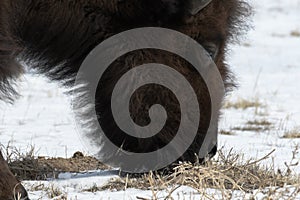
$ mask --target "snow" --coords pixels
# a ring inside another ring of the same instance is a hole
[[[233,148],[238,152],[245,152],[250,157],[262,157],[273,149],[277,150],[273,155],[277,167],[284,167],[284,162],[290,162],[292,156],[291,152],[300,141],[299,139],[281,139],[284,133],[291,130],[299,128],[300,110],[300,106],[299,102],[300,96],[299,84],[297,82],[300,76],[300,58],[299,54],[300,42],[300,37],[294,37],[290,35],[294,31],[300,31],[300,1],[294,0],[289,1],[250,1],[255,10],[254,23],[254,29],[250,31],[249,37],[243,42],[250,45],[233,46],[231,56],[229,61],[232,68],[237,77],[240,86],[238,90],[234,91],[229,98],[229,101],[234,101],[239,98],[248,99],[257,99],[267,105],[267,108],[261,109],[267,116],[257,116],[254,110],[226,110],[221,123],[221,128],[227,130],[231,127],[239,126],[243,122],[256,119],[266,119],[274,124],[274,128],[267,132],[256,132],[249,133],[241,132],[232,137],[220,135],[219,139],[221,145],[225,145],[226,148]],[[299,174],[300,168],[293,169]]]
[[[224,109],[222,118],[220,122],[220,129],[228,131],[235,127],[243,127],[248,120],[267,120],[273,123],[269,131],[234,131],[234,135],[219,135],[219,146],[227,150],[233,149],[234,151],[243,153],[247,158],[260,158],[275,149],[271,159],[265,160],[262,164],[273,164],[277,168],[286,169],[285,163],[290,163],[292,159],[292,152],[300,143],[300,139],[283,139],[282,136],[288,131],[300,129],[300,92],[298,80],[300,76],[300,37],[292,36],[293,31],[300,32],[300,0],[260,0],[250,1],[256,11],[253,20],[253,27],[241,45],[232,45],[228,62],[237,78],[240,87],[228,96],[227,100],[233,102],[243,99],[257,99],[266,106],[255,109]],[[87,148],[82,144],[77,132],[69,99],[63,94],[64,90],[56,84],[47,82],[46,78],[27,73],[23,78],[20,91],[23,96],[12,106],[0,102],[0,132],[1,142],[4,146],[10,142],[14,146],[23,150],[29,149],[32,144],[40,156],[69,157],[76,151],[88,152]],[[114,171],[99,171],[86,174],[61,174],[57,180],[41,181],[42,182],[31,181],[23,182],[28,190],[32,199],[47,199],[44,190],[30,191],[34,186],[41,185],[59,187],[68,195],[68,199],[106,199],[134,199],[138,197],[151,198],[152,192],[133,189],[118,192],[106,191],[93,193],[81,191],[94,185],[101,186],[111,179],[118,177]],[[195,190],[185,187],[180,187],[173,195],[174,199],[196,199],[200,198]],[[294,173],[300,174],[300,166],[291,167]],[[293,161],[300,161],[300,157],[298,153]],[[241,195],[237,193],[233,198]],[[217,191],[211,190],[214,195]],[[165,191],[161,191],[161,197]]]

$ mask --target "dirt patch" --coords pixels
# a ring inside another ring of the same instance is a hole
[[[77,152],[70,158],[56,158],[36,157],[38,158],[26,157],[15,161],[9,162],[9,166],[14,174],[21,180],[43,180],[51,178],[57,178],[59,173],[66,172],[81,172],[93,170],[102,170],[110,168],[99,161],[95,158],[88,156],[84,156],[81,152]]]

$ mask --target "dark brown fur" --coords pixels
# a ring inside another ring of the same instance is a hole
[[[19,75],[23,73],[23,67],[18,64],[18,60],[23,60],[28,64],[38,73],[44,74],[52,80],[60,81],[66,86],[72,86],[77,72],[82,62],[90,51],[97,45],[109,37],[126,30],[139,27],[163,27],[176,30],[190,36],[204,46],[208,42],[219,44],[219,51],[215,59],[216,63],[224,81],[226,89],[229,90],[234,84],[230,73],[225,63],[226,46],[231,42],[237,41],[237,36],[244,32],[246,27],[244,21],[249,13],[249,6],[242,0],[215,0],[195,16],[191,16],[186,9],[189,7],[188,0],[177,1],[178,5],[169,4],[172,0],[125,0],[121,1],[115,0],[34,0],[20,1],[0,0],[0,98],[11,103],[16,94],[13,86]],[[171,119],[167,123],[162,132],[150,140],[146,140],[131,138],[123,134],[114,123],[109,109],[111,92],[116,80],[130,69],[141,64],[153,62],[167,64],[183,74],[189,81],[198,95],[201,113],[200,127],[195,141],[180,160],[195,161],[195,153],[197,154],[202,143],[209,124],[210,108],[209,94],[203,80],[187,62],[175,55],[163,51],[143,50],[130,53],[118,59],[112,64],[99,85],[96,98],[96,108],[100,123],[108,136],[118,145],[123,145],[122,148],[137,152],[149,152],[165,145],[173,137],[180,122],[180,115],[176,98],[169,92],[156,85],[141,88],[132,98],[131,114],[136,123],[144,125],[150,122],[147,116],[147,106],[158,103],[164,105]]]
[[[18,181],[9,169],[8,165],[4,159],[0,151],[0,199],[3,200],[10,200],[19,199],[18,196],[26,197],[27,195],[27,193],[23,186],[21,185],[20,181]]]

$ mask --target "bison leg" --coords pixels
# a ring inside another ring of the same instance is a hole
[[[23,73],[23,67],[16,62],[15,56],[19,50],[13,39],[10,35],[9,29],[7,21],[8,21],[7,17],[8,15],[4,12],[7,7],[6,6],[7,1],[0,1],[0,99],[8,102],[12,102],[17,93],[14,89],[13,86],[14,81]],[[26,190],[24,188],[12,173],[9,168],[7,163],[4,159],[0,150],[0,200],[9,200],[20,199],[24,200],[28,199]]]
[[[0,199],[11,200],[17,199],[24,200],[29,200],[27,192],[21,184],[12,173],[9,168],[7,163],[4,159],[0,150]]]

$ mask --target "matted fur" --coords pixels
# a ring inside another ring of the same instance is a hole
[[[16,94],[13,84],[23,72],[23,67],[19,65],[17,61],[22,60],[38,73],[46,75],[49,79],[61,82],[68,87],[72,87],[78,70],[88,53],[97,45],[109,37],[126,30],[141,27],[162,27],[176,30],[190,36],[205,47],[206,43],[211,42],[218,44],[219,48],[215,61],[223,79],[227,91],[234,85],[233,78],[225,62],[225,57],[228,44],[237,41],[239,35],[247,29],[247,19],[251,10],[248,4],[241,0],[214,0],[205,8],[193,17],[188,12],[189,0],[67,0],[29,0],[25,1],[9,0],[0,0],[0,99],[12,101]],[[161,133],[157,136],[148,140],[141,140],[124,135],[118,128],[111,116],[110,103],[110,96],[115,82],[130,69],[138,65],[153,62],[165,64],[172,67],[183,74],[191,84],[198,96],[201,113],[200,125],[197,136],[189,149],[180,159],[182,160],[195,161],[195,155],[199,150],[208,127],[210,116],[210,98],[203,80],[187,62],[175,55],[163,51],[141,50],[124,55],[112,64],[99,84],[96,99],[96,110],[99,117],[98,120],[106,132],[107,136],[124,149],[139,152],[148,152],[164,146],[173,138],[180,121],[180,114],[178,108],[178,102],[171,92],[156,85],[152,85],[142,88],[135,93],[131,100],[130,111],[135,122],[143,126],[150,122],[147,113],[148,107],[157,103],[164,105],[170,118]],[[78,97],[78,105],[85,106],[90,109],[95,109],[90,105],[86,105],[84,99],[80,99],[81,93]],[[82,117],[84,121],[89,122],[87,109],[87,114]],[[85,87],[72,91],[79,92],[85,92]],[[86,126],[94,126],[87,122]],[[91,133],[89,137],[96,137]]]

